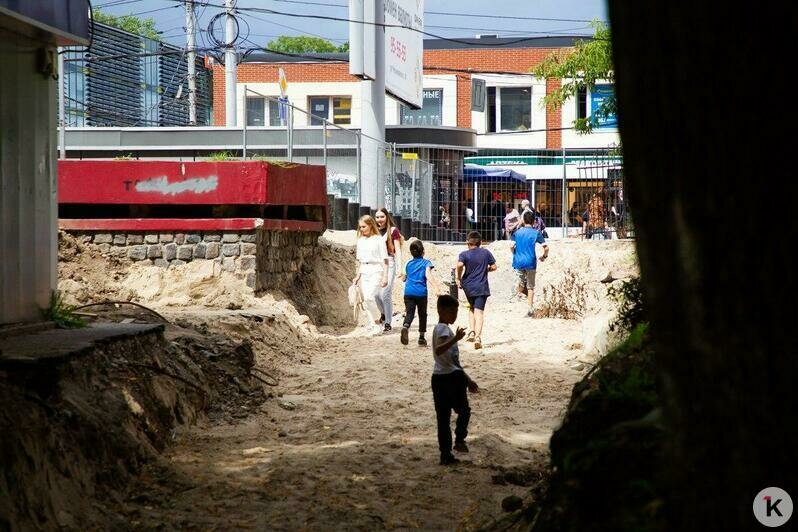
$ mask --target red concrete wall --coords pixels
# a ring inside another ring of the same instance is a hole
[[[58,165],[58,202],[64,204],[176,204],[259,205],[309,205],[326,207],[326,174],[323,166],[294,164],[283,166],[273,165],[261,161],[243,162],[107,161],[91,160],[59,160]]]

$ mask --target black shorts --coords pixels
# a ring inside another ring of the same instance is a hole
[[[474,309],[478,309],[484,311],[487,299],[489,296],[467,296],[466,297],[470,306]]]

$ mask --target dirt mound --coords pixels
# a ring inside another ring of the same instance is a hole
[[[0,446],[0,529],[88,529],[125,528],[129,526],[110,508],[124,489],[127,481],[147,462],[157,459],[174,437],[176,426],[195,423],[209,413],[213,419],[230,419],[264,401],[266,394],[249,372],[255,363],[251,345],[208,335],[198,338],[190,332],[173,329],[166,334],[174,339],[170,341],[158,332],[98,345],[88,353],[42,367],[15,367],[0,371],[0,432],[3,436]]]

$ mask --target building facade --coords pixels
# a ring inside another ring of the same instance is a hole
[[[115,127],[156,127],[189,125],[187,66],[185,49],[127,32],[105,24],[93,23],[91,52],[87,54],[85,50],[67,48],[64,52],[65,85],[64,96],[66,125],[72,127],[98,126]],[[211,74],[204,66],[204,60],[200,57],[196,62],[197,112],[197,125],[209,125],[211,117]]]
[[[424,40],[424,89],[422,110],[411,110],[390,98],[386,98],[386,125],[442,126],[473,129],[478,134],[477,147],[481,150],[553,150],[604,147],[617,144],[619,139],[615,122],[604,123],[590,135],[579,134],[571,128],[576,118],[589,116],[612,86],[600,83],[595,90],[581,93],[556,111],[545,108],[542,102],[545,96],[560,87],[561,80],[537,78],[528,73],[552,53],[570,50],[580,37],[554,37],[532,38],[517,43],[518,39],[486,37],[452,42],[440,39]],[[279,97],[278,69],[282,68],[288,81],[288,97],[293,105],[347,127],[360,128],[360,82],[348,73],[347,54],[310,54],[321,59],[291,57],[271,54],[252,54],[237,68],[237,123],[241,124],[245,117],[249,126],[280,127],[278,103],[268,99]],[[214,125],[225,125],[225,83],[223,65],[214,65]],[[479,102],[473,101],[474,85],[484,84],[484,95]],[[314,125],[312,118],[298,117],[295,126]]]
[[[465,226],[467,206],[475,213],[475,219],[486,218],[487,212],[502,211],[506,204],[517,206],[527,197],[544,213],[548,226],[581,227],[573,213],[582,211],[583,204],[599,189],[604,195],[621,193],[619,162],[610,149],[620,142],[615,117],[603,121],[588,135],[573,130],[574,120],[591,116],[613,89],[610,83],[598,83],[594,89],[582,91],[556,110],[546,108],[543,99],[561,86],[564,80],[538,78],[529,73],[551,54],[571,51],[580,37],[549,37],[524,39],[485,37],[454,41],[438,39],[424,41],[423,108],[414,111],[388,97],[385,106],[386,128],[440,127],[467,130],[473,133],[474,144],[454,158],[446,148],[429,151],[413,149],[424,141],[403,135],[402,148],[421,153],[433,167],[431,213],[446,211],[459,227]],[[272,53],[251,55],[237,68],[237,124],[253,128],[284,128],[276,98],[280,95],[279,72],[282,68],[288,81],[287,96],[292,104],[306,112],[294,114],[294,127],[320,127],[319,116],[343,128],[360,129],[361,101],[360,81],[349,74],[346,54],[308,54],[314,57],[291,57]],[[214,64],[214,125],[225,124],[225,83],[223,66]],[[510,169],[521,178],[497,181],[494,176],[464,176],[465,164]],[[331,180],[340,173],[333,163]]]

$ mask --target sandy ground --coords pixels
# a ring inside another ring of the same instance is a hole
[[[484,391],[471,397],[470,452],[457,467],[439,467],[430,379],[433,361],[430,348],[417,347],[414,325],[410,346],[401,346],[398,332],[403,312],[400,281],[395,286],[394,332],[373,338],[364,337],[362,329],[343,325],[351,314],[345,295],[346,280],[353,272],[354,232],[327,232],[322,240],[328,247],[312,271],[315,279],[291,299],[283,294],[243,295],[241,282],[199,265],[166,271],[119,263],[100,269],[97,251],[70,241],[62,249],[61,288],[77,302],[119,295],[151,305],[177,323],[252,341],[258,366],[279,378],[279,386],[267,389],[276,395],[254,412],[242,412],[237,423],[207,424],[179,432],[162,463],[151,465],[132,486],[119,510],[135,527],[154,528],[306,530],[363,530],[406,528],[430,530],[473,529],[502,513],[501,500],[509,494],[523,495],[529,488],[496,480],[505,471],[518,469],[531,479],[546,467],[548,439],[560,420],[574,384],[587,368],[576,362],[583,353],[586,320],[528,319],[525,304],[510,300],[515,284],[508,242],[497,242],[488,247],[497,258],[500,270],[491,275],[493,297],[489,299],[482,351],[463,341],[460,360]],[[539,267],[537,297],[542,300],[545,285],[558,285],[570,271],[583,283],[589,296],[579,310],[587,317],[607,313],[606,286],[598,282],[610,270],[615,278],[631,275],[636,269],[632,243],[620,241],[589,242],[553,241],[549,260]],[[434,262],[439,281],[448,281],[462,246],[428,246],[427,257]],[[324,303],[312,310],[318,326],[293,303],[299,298]],[[457,324],[467,326],[466,309],[462,308]],[[438,317],[430,301],[430,330]],[[244,307],[229,311],[230,301]]]
[[[240,424],[199,427],[177,435],[177,442],[167,456],[167,469],[156,468],[143,475],[132,491],[136,503],[128,502],[126,512],[133,523],[147,528],[160,526],[211,529],[244,528],[282,530],[369,530],[387,528],[419,528],[427,530],[471,529],[501,513],[501,499],[510,494],[523,495],[525,487],[493,484],[492,477],[509,468],[540,471],[545,463],[548,438],[559,420],[578,373],[567,366],[575,352],[571,347],[579,333],[578,323],[555,320],[537,320],[525,328],[492,326],[486,347],[477,353],[469,343],[462,348],[462,361],[484,392],[470,397],[473,412],[469,438],[471,451],[457,467],[439,466],[430,383],[432,356],[428,348],[400,345],[398,332],[370,339],[351,334],[321,339],[326,349],[296,354],[300,363],[281,366],[278,396]]]

